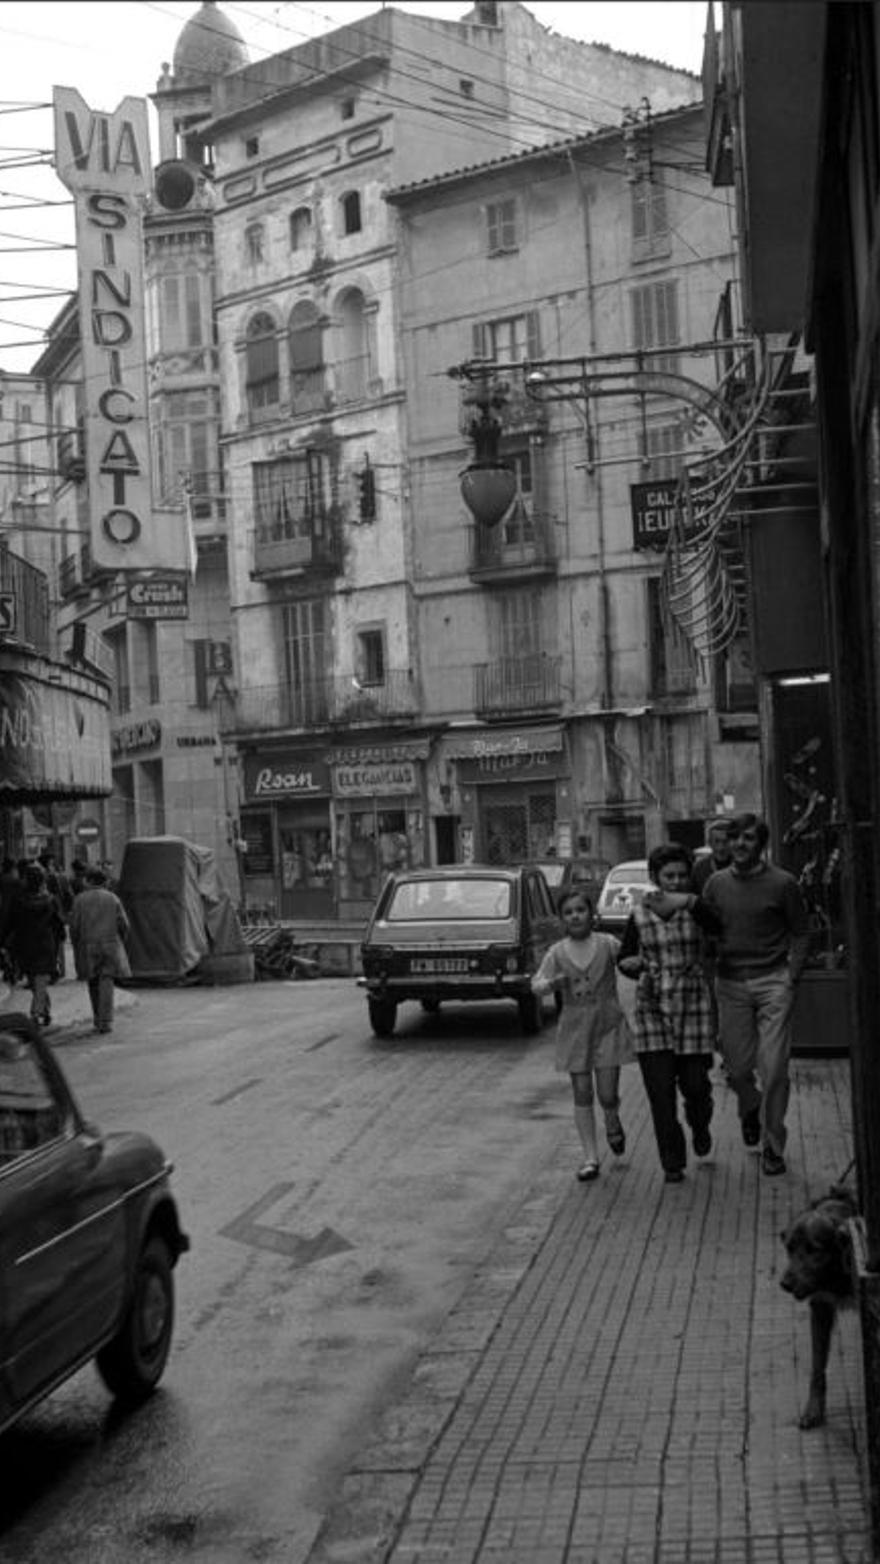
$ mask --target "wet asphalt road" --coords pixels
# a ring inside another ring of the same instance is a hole
[[[135,1564],[197,1558],[213,1564],[263,1560],[302,1564],[345,1470],[440,1322],[461,1295],[474,1268],[556,1138],[571,1135],[567,1081],[552,1071],[552,1024],[533,1040],[521,1037],[513,1005],[452,1007],[433,1018],[405,1005],[395,1038],[379,1043],[368,1030],[364,997],[351,981],[138,992],[110,1038],[62,1038],[59,1055],[87,1115],[104,1128],[144,1128],[175,1162],[174,1186],[193,1248],[178,1267],[178,1318],[171,1358],[160,1392],[133,1415],[117,1414],[90,1366],[0,1441],[0,1557],[4,1564],[40,1564],[57,1556],[73,1564]]]

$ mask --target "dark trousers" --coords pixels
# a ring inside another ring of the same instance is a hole
[[[671,1049],[640,1053],[638,1059],[650,1107],[660,1160],[665,1172],[683,1170],[687,1159],[685,1136],[678,1118],[677,1089],[681,1092],[686,1120],[693,1134],[708,1129],[712,1117],[713,1103],[710,1074],[713,1058],[712,1053],[678,1054]]]

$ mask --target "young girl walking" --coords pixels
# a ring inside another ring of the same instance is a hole
[[[599,1166],[594,1108],[594,1089],[604,1113],[607,1144],[616,1156],[624,1153],[627,1139],[619,1115],[619,1067],[635,1059],[630,1031],[616,994],[616,960],[619,943],[614,937],[593,930],[593,904],[583,889],[573,888],[564,895],[559,908],[567,935],[550,948],[531,984],[536,995],[555,991],[562,999],[556,1037],[555,1068],[569,1074],[572,1086],[575,1125],[581,1142],[584,1160],[576,1175],[582,1183],[598,1178]]]

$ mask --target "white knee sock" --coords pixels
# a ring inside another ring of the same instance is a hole
[[[575,1125],[582,1144],[585,1161],[597,1161],[597,1149],[594,1110],[593,1105],[576,1105],[574,1107],[574,1115]]]

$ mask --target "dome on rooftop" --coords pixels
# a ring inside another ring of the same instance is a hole
[[[178,39],[173,56],[173,71],[175,84],[184,85],[199,82],[206,82],[248,65],[247,47],[236,25],[219,9],[214,0],[203,0],[198,12],[186,23]]]

